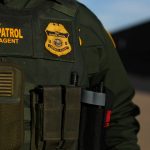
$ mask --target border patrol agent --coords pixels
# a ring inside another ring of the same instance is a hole
[[[104,149],[111,150],[139,150],[136,134],[139,128],[135,118],[138,113],[138,109],[131,101],[134,92],[126,76],[126,74],[118,56],[112,41],[100,22],[92,12],[82,4],[76,1],[44,0],[5,0],[0,2],[0,150],[95,150],[100,150]]]

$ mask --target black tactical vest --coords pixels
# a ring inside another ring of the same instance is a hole
[[[102,146],[102,134],[104,109],[104,102],[93,106],[94,102],[90,102],[90,100],[102,96],[98,93],[91,91],[81,91],[81,87],[83,89],[89,86],[86,64],[89,60],[84,57],[86,56],[81,49],[81,41],[79,33],[80,29],[75,15],[78,13],[77,5],[65,5],[48,1],[43,4],[42,3],[31,10],[13,10],[0,5],[0,149],[3,150],[72,150],[100,150]]]

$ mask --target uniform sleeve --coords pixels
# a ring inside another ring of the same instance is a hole
[[[97,39],[98,40],[99,40],[100,45],[103,45],[103,47],[100,51],[100,58],[99,67],[102,73],[104,69],[108,71],[105,71],[104,84],[106,88],[110,90],[113,94],[114,96],[112,109],[112,113],[110,125],[106,130],[105,141],[105,149],[108,150],[139,150],[139,147],[137,143],[137,133],[139,129],[139,125],[135,118],[135,117],[139,112],[139,111],[138,107],[133,104],[132,99],[134,95],[134,90],[131,85],[129,81],[125,70],[120,59],[114,46],[108,34],[105,30],[103,26],[96,17],[95,15],[82,5],[81,11],[80,22],[92,32],[92,33],[96,35]],[[93,43],[96,41],[92,41]],[[86,35],[89,36],[91,35]]]
[[[139,146],[137,144],[137,133],[139,129],[139,126],[135,118],[135,117],[139,112],[138,107],[136,106],[132,103],[132,99],[134,95],[134,91],[127,77],[127,75],[121,62],[116,50],[112,44],[112,43],[108,35],[104,29],[103,34],[105,37],[105,43],[104,47],[108,68],[107,72],[105,76],[105,81],[104,81],[106,88],[108,88],[114,95],[112,111],[112,115],[111,120],[110,127],[106,129],[106,135],[105,139],[106,143],[106,149],[111,150],[139,150]]]

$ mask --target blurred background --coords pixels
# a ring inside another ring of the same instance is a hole
[[[125,1],[117,0],[104,0],[106,1],[98,0],[79,0],[91,9],[97,16],[101,21],[106,29],[111,33],[116,44],[118,52],[128,73],[130,79],[136,91],[136,94],[134,98],[134,102],[140,107],[141,113],[137,118],[139,120],[141,127],[139,135],[138,134],[139,140],[139,145],[141,146],[141,150],[150,150],[150,141],[149,143],[150,135],[150,78],[150,0],[123,0]]]

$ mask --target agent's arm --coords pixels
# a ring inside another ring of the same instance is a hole
[[[86,46],[85,47],[91,46],[92,47],[96,47],[99,52],[100,59],[99,62],[97,62],[99,66],[99,70],[100,74],[103,74],[104,82],[104,86],[112,92],[114,96],[112,108],[112,113],[110,125],[106,130],[105,139],[105,149],[108,150],[139,150],[139,146],[137,144],[137,133],[139,129],[139,125],[136,120],[135,117],[139,112],[139,110],[137,106],[136,106],[132,103],[132,99],[134,95],[134,91],[127,77],[127,75],[122,64],[115,48],[108,34],[105,30],[104,28],[95,15],[91,12],[84,6],[80,4],[79,20],[81,28],[81,35],[83,38],[83,42]],[[91,70],[95,67],[93,65],[93,67]]]

